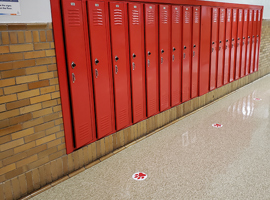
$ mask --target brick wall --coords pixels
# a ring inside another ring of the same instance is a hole
[[[56,66],[55,62],[54,47],[51,25],[8,25],[0,26],[0,142],[0,199],[17,199],[38,190],[32,196],[88,168],[125,148],[132,142],[147,137],[155,130],[207,104],[265,75],[270,73],[270,56],[270,20],[263,20],[260,62],[259,71],[208,93],[150,118],[95,142],[66,156],[65,148],[61,106]]]

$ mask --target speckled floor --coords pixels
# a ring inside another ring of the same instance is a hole
[[[255,200],[270,199],[270,75],[242,88],[236,92],[157,133],[115,155],[87,170],[32,198],[49,200],[64,199],[92,199],[96,200],[125,199],[207,199],[241,199],[245,200],[250,199]],[[142,181],[133,180],[132,175],[137,172],[145,172],[148,177]],[[217,122],[224,126],[220,128],[212,127]]]

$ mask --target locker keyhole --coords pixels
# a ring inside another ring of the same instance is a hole
[[[99,61],[96,57],[95,62],[96,66],[99,62]]]
[[[234,39],[231,40],[234,41]]]
[[[72,69],[73,69],[77,66],[76,65],[73,61],[71,64]]]
[[[184,46],[184,50],[188,47]]]
[[[115,60],[116,62],[120,59],[119,58],[118,56],[115,56]]]
[[[175,49],[177,48],[173,47],[173,51],[177,50]]]
[[[163,48],[161,51],[162,55],[164,52]]]
[[[148,50],[148,56],[152,55],[151,54],[150,50],[149,52]]]
[[[136,54],[132,53],[134,54],[132,56],[134,60],[136,58]]]
[[[196,48],[196,45],[194,43],[193,48]]]

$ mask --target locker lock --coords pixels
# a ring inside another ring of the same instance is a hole
[[[228,40],[225,41],[228,42]]]
[[[250,36],[247,37],[250,38]]]
[[[245,39],[245,37],[242,38]]]
[[[194,43],[193,47],[195,48],[196,46]]]
[[[115,60],[116,62],[120,59],[119,58],[118,56],[115,56]]]
[[[152,55],[151,54],[150,50],[149,52],[148,50],[148,56]]]
[[[133,52],[132,58],[133,57],[134,60],[136,58],[136,56]]]
[[[259,37],[259,35],[256,36]]]
[[[184,50],[185,49],[188,47],[184,46]]]
[[[72,69],[73,69],[77,66],[76,65],[73,61],[71,64]]]
[[[237,39],[240,40],[240,38]]]
[[[99,62],[99,61],[96,57],[95,62],[96,66]]]
[[[212,44],[215,44],[215,42],[212,42]]]
[[[163,48],[161,51],[162,55],[164,52]]]
[[[255,37],[254,35],[253,38]]]
[[[173,51],[177,50],[175,49],[177,48],[173,47]]]
[[[234,39],[231,40],[234,41]]]
[[[219,41],[220,45],[222,42],[223,41]]]

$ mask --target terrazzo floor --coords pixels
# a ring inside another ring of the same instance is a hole
[[[240,89],[228,96],[143,140],[133,145],[89,169],[32,198],[32,200],[43,199],[50,200],[65,199],[69,200],[78,199],[110,200],[117,199],[153,199],[157,200],[182,199],[217,199],[270,200],[270,74]],[[143,181],[134,180],[131,176],[137,172],[143,172],[148,175]],[[212,124],[222,124],[222,128],[213,127]]]

